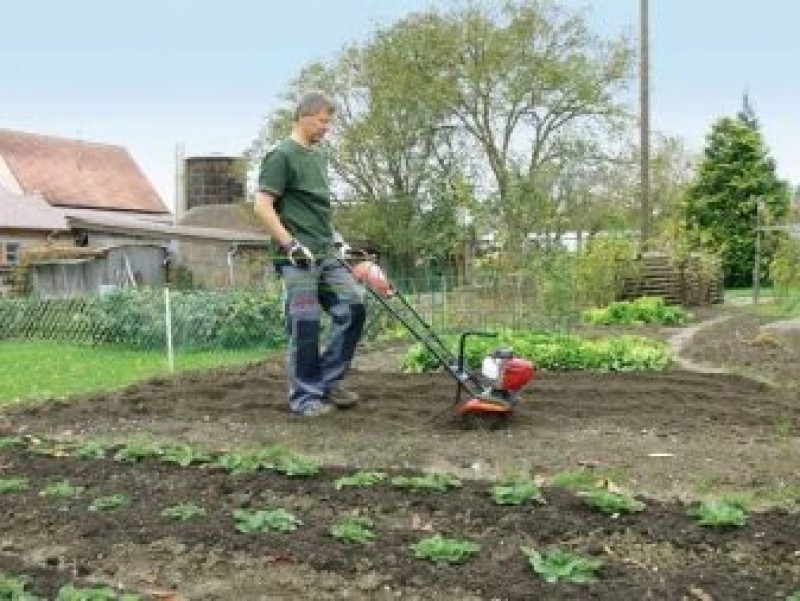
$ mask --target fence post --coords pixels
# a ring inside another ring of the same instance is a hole
[[[448,300],[447,277],[444,273],[441,277],[442,295],[442,331],[447,331],[448,325]]]
[[[165,325],[166,331],[167,353],[168,366],[170,373],[174,373],[174,354],[172,334],[171,303],[170,292],[169,286],[165,286],[164,290],[165,306]]]

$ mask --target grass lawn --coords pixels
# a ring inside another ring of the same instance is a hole
[[[92,347],[66,343],[46,341],[1,341],[0,349],[0,405],[22,400],[56,398],[79,393],[108,390],[125,386],[139,380],[169,373],[166,357],[164,351],[145,351],[107,347]],[[186,371],[260,360],[268,354],[264,348],[236,351],[197,351],[175,354],[175,371]]]

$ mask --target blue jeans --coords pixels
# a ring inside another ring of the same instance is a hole
[[[303,268],[286,265],[281,268],[281,274],[284,279],[285,302],[284,307],[290,339],[288,351],[289,400],[292,411],[301,412],[319,402],[326,393],[337,388],[349,368],[362,332],[366,316],[363,293],[346,267],[333,258],[325,258],[320,263]],[[320,321],[324,310],[331,318],[330,339],[323,353],[320,348]]]

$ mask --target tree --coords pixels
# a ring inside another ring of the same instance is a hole
[[[444,86],[451,119],[467,133],[480,151],[482,160],[495,181],[493,211],[500,220],[507,248],[515,249],[528,232],[537,228],[542,200],[550,197],[554,168],[578,148],[591,146],[586,142],[601,137],[628,117],[617,96],[630,82],[633,54],[626,39],[605,41],[592,33],[582,15],[565,9],[547,0],[523,0],[518,2],[505,2],[498,16],[477,2],[448,16],[447,23],[453,43],[434,51],[450,54],[441,62],[449,65]]]
[[[485,220],[482,226],[500,231],[511,250],[548,215],[555,218],[559,210],[551,201],[560,162],[630,118],[618,96],[630,80],[633,54],[626,39],[606,41],[591,33],[582,14],[562,9],[549,0],[506,1],[498,11],[475,0],[445,13],[434,10],[417,13],[373,34],[364,44],[348,46],[333,63],[309,65],[292,84],[287,101],[311,86],[332,93],[340,108],[336,126],[329,139],[337,151],[331,155],[340,197],[370,205],[368,226],[383,244],[398,253],[419,251],[418,234],[431,225],[454,222],[455,214],[466,209],[456,184],[465,180],[481,201],[482,210],[472,213]],[[288,112],[285,107],[271,115],[268,125],[253,146],[253,159],[286,130]]]
[[[789,188],[787,183],[778,179],[774,162],[765,146],[760,130],[748,102],[740,115],[734,118],[724,117],[713,124],[697,174],[687,192],[685,209],[687,228],[695,244],[708,246],[721,255],[726,286],[747,286],[752,282],[759,201],[765,209],[762,224],[781,222],[789,210]],[[770,233],[764,235],[762,249],[763,273],[773,256],[779,235]]]

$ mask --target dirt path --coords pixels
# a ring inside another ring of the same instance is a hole
[[[702,330],[716,326],[732,319],[733,315],[723,315],[680,329],[669,338],[669,343],[672,351],[675,364],[681,369],[699,373],[719,374],[732,373],[729,369],[722,366],[710,364],[711,363],[697,361],[690,358],[686,355],[686,350],[691,344],[694,337]]]

